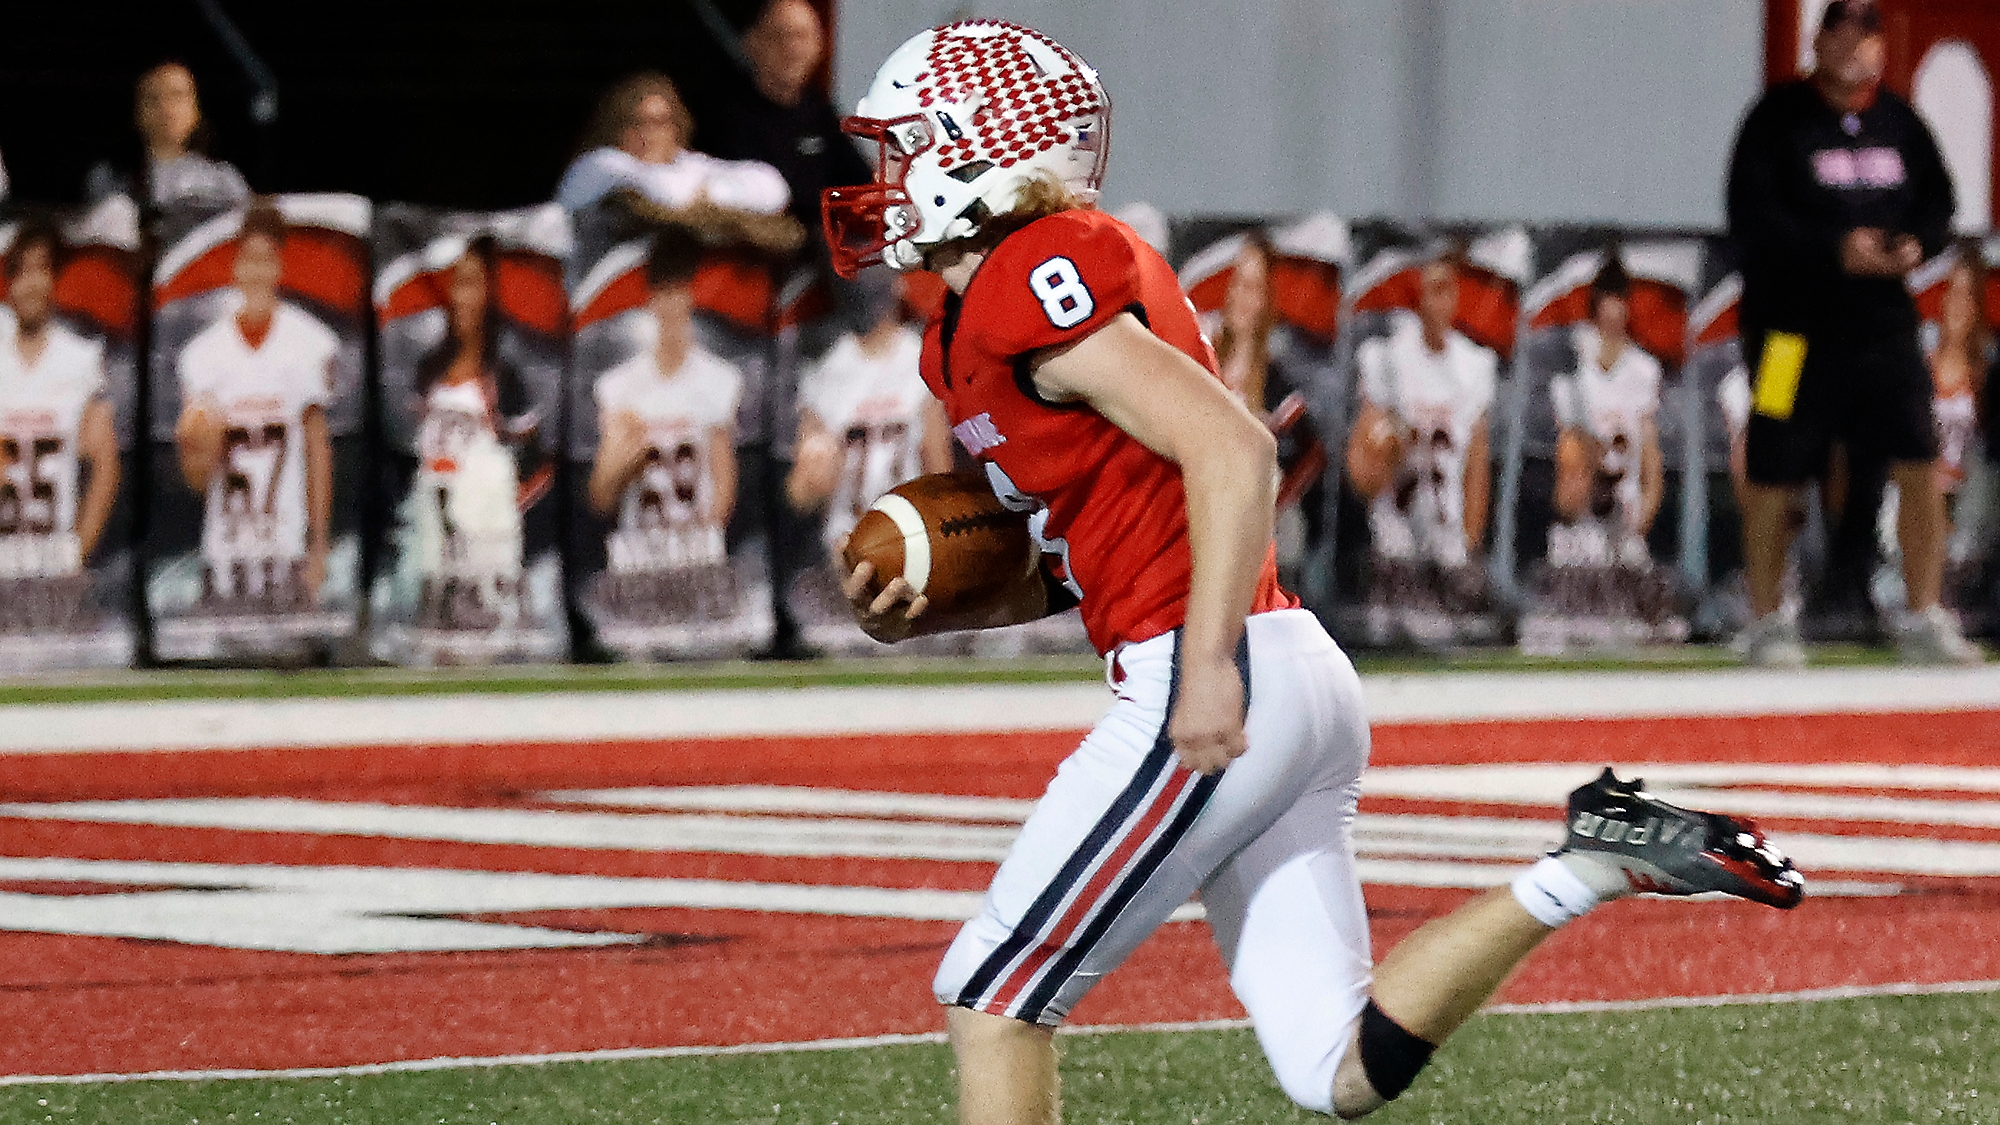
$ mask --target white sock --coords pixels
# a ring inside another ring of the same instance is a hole
[[[1516,877],[1510,885],[1515,898],[1528,913],[1546,926],[1557,928],[1587,913],[1607,897],[1596,890],[1561,858],[1550,856],[1542,859]]]

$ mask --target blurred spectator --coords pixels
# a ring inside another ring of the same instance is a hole
[[[4,159],[0,159],[0,201],[4,201],[7,197],[9,193],[10,185],[6,171]]]
[[[821,238],[820,199],[824,188],[869,183],[874,175],[849,138],[842,134],[832,105],[814,83],[825,56],[826,36],[819,14],[807,0],[772,0],[744,36],[743,45],[752,64],[752,88],[709,111],[702,135],[705,148],[721,156],[762,162],[778,170],[790,188],[790,209],[816,246]]]
[[[631,190],[652,204],[681,210],[706,203],[716,208],[770,215],[784,211],[790,199],[784,179],[769,165],[749,160],[722,160],[687,148],[694,122],[672,82],[662,74],[644,71],[620,82],[603,97],[584,136],[579,153],[566,170],[556,190],[556,201],[571,211],[586,208],[621,190]]]
[[[0,561],[7,578],[42,584],[75,582],[99,543],[117,495],[121,467],[111,404],[106,395],[102,346],[69,330],[54,317],[53,299],[62,246],[55,226],[31,219],[21,225],[5,260],[7,318],[0,321]],[[18,609],[35,595],[12,580],[7,597]]]
[[[1320,484],[1328,459],[1303,393],[1286,378],[1283,365],[1273,361],[1274,349],[1282,349],[1285,337],[1280,331],[1273,285],[1276,249],[1263,229],[1252,229],[1232,263],[1221,309],[1201,317],[1202,330],[1214,341],[1221,378],[1271,428],[1279,443],[1278,455],[1282,475],[1276,527],[1277,553],[1282,576],[1293,580],[1315,530],[1322,499]]]
[[[1266,383],[1269,371],[1271,334],[1277,320],[1271,290],[1273,248],[1265,232],[1253,229],[1232,264],[1230,278],[1215,325],[1211,328],[1222,381],[1257,414],[1265,410]]]
[[[863,275],[866,331],[845,334],[800,378],[798,434],[793,467],[785,483],[787,499],[801,513],[827,509],[821,537],[831,553],[847,535],[869,505],[886,490],[922,474],[949,471],[953,461],[949,424],[940,403],[930,395],[918,370],[922,336],[904,320],[901,280],[881,269]]]
[[[242,204],[251,195],[242,175],[232,164],[206,156],[211,137],[199,103],[195,80],[190,70],[178,62],[160,64],[139,77],[135,94],[135,118],[138,146],[130,157],[98,163],[87,173],[85,195],[92,205],[114,194],[125,194],[146,209],[173,206],[190,206],[223,209]]]
[[[1903,499],[1899,523],[1909,612],[1897,624],[1899,650],[1908,661],[1962,663],[1980,659],[1939,600],[1943,563],[1944,519],[1928,378],[1918,346],[1918,318],[1903,275],[1946,244],[1953,207],[1951,184],[1930,131],[1907,103],[1879,87],[1887,52],[1878,9],[1866,0],[1832,0],[1815,41],[1818,66],[1808,78],[1771,87],[1748,114],[1737,139],[1727,187],[1730,228],[1744,259],[1743,341],[1754,370],[1751,416],[1747,425],[1744,536],[1752,615],[1742,648],[1751,664],[1796,665],[1804,661],[1796,618],[1781,600],[1781,581],[1802,484],[1824,471],[1832,445],[1843,442],[1856,464],[1886,458]]]
[[[338,337],[313,315],[280,297],[287,228],[277,208],[262,202],[250,206],[242,221],[232,266],[236,300],[215,322],[188,341],[178,360],[182,407],[175,431],[181,472],[189,487],[207,497],[202,522],[203,600],[211,609],[257,613],[292,611],[317,605],[326,571],[332,503],[332,456],[327,423]]]
[[[1573,374],[1553,378],[1550,389],[1560,432],[1556,449],[1555,507],[1564,521],[1591,519],[1605,522],[1614,547],[1625,561],[1642,562],[1648,558],[1644,542],[1660,507],[1665,477],[1655,417],[1659,407],[1660,364],[1628,338],[1630,282],[1620,260],[1613,254],[1589,289],[1590,320],[1573,330],[1578,366]]]

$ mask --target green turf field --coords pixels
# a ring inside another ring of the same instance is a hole
[[[0,706],[146,700],[377,697],[402,695],[727,689],[884,685],[908,686],[1089,681],[1104,675],[1100,659],[1080,655],[984,659],[939,657],[834,659],[813,661],[737,661],[659,665],[548,665],[461,669],[332,668],[272,670],[182,668],[52,675],[0,684]],[[1537,657],[1506,649],[1469,650],[1452,655],[1356,654],[1360,671],[1375,674],[1469,671],[1689,670],[1736,667],[1740,661],[1723,646],[1670,646],[1623,656]],[[1853,645],[1825,645],[1812,647],[1813,666],[1867,666],[1894,663],[1893,652]]]
[[[1370,1119],[1389,1125],[1424,1123],[1680,1125],[1734,1123],[1987,1123],[2000,1121],[2000,995],[1988,993],[1572,1015],[1487,1015],[1469,1024],[1404,1098]],[[948,1049],[929,1044],[866,1049],[455,1070],[335,1078],[0,1088],[0,1123],[394,1123],[400,1125],[731,1123],[892,1125],[949,1120]],[[1076,1035],[1063,1037],[1067,1120],[1075,1125],[1276,1123],[1324,1120],[1294,1108],[1278,1091],[1248,1031]]]

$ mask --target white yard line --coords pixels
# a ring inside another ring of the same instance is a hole
[[[934,1032],[793,1042],[644,1048],[478,1057],[450,1057],[333,1067],[192,1070],[33,1076],[17,1075],[0,1076],[0,1086],[75,1085],[153,1081],[189,1082],[223,1080],[347,1077],[498,1067],[827,1051],[945,1043],[945,1034]],[[1754,994],[1664,997],[1627,1001],[1560,1002],[1490,1006],[1482,1011],[1487,1015],[1519,1015],[1618,1012],[1817,1002],[1873,997],[2000,993],[2000,980],[1923,984],[1901,983]],[[1065,1035],[1100,1035],[1139,1032],[1184,1033],[1248,1028],[1247,1019],[1122,1025],[1083,1025],[1062,1028]]]
[[[1079,731],[1090,727],[1110,704],[1109,692],[1094,683],[969,685],[950,687],[826,687],[612,693],[593,692],[332,699],[159,701],[0,706],[0,753],[296,748],[386,745],[448,745],[830,734]],[[1370,716],[1377,725],[1448,721],[2000,710],[2000,665],[1960,670],[1877,668],[1780,672],[1741,670],[1645,672],[1455,673],[1369,676],[1364,680]]]

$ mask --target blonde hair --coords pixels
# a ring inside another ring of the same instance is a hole
[[[1038,169],[1017,191],[1015,205],[1005,213],[987,218],[973,235],[941,244],[934,249],[949,248],[963,252],[989,251],[1010,235],[1041,219],[1069,211],[1091,209],[1071,189],[1047,169]]]

